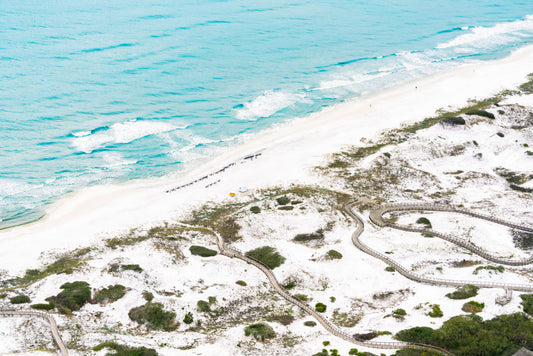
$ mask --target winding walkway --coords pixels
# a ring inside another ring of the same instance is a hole
[[[263,272],[267,277],[274,290],[283,298],[303,310],[310,315],[326,329],[331,334],[359,346],[377,349],[399,349],[405,347],[410,347],[425,350],[437,351],[445,355],[450,355],[450,353],[444,349],[430,345],[416,343],[400,342],[402,341],[394,342],[364,341],[357,338],[340,329],[322,316],[311,307],[285,291],[280,285],[270,268],[260,261],[246,255],[242,252],[234,248],[226,248],[224,240],[216,231],[210,230],[216,237],[218,249],[222,255],[232,258],[236,258],[246,262],[254,266]],[[184,226],[189,226],[191,225],[180,224]]]
[[[415,232],[430,233],[435,236],[456,244],[488,260],[506,265],[521,266],[533,263],[533,257],[519,260],[513,260],[505,259],[494,256],[465,240],[447,234],[443,234],[428,228],[420,228],[396,224],[386,220],[382,217],[386,213],[394,211],[443,211],[463,214],[490,221],[513,228],[528,232],[533,232],[532,228],[520,225],[500,219],[493,218],[489,216],[468,211],[451,206],[431,204],[394,204],[380,207],[371,211],[369,218],[375,224],[381,227],[389,227],[401,230]],[[474,285],[483,288],[502,288],[508,290],[524,291],[529,292],[533,291],[533,284],[524,284],[482,281],[450,280],[451,279],[432,278],[419,275],[412,272],[389,257],[371,248],[362,242],[359,238],[362,232],[363,220],[351,209],[356,202],[350,202],[344,206],[344,210],[355,220],[358,222],[358,229],[352,236],[353,243],[360,249],[368,254],[381,260],[393,267],[401,274],[410,279],[424,283],[438,285],[454,286],[458,287],[468,284]]]
[[[44,312],[32,311],[26,311],[4,310],[0,310],[0,315],[7,316],[35,316],[40,317],[44,319],[49,323],[52,333],[53,338],[55,342],[59,348],[62,356],[68,356],[68,351],[63,341],[62,340],[58,330],[57,324],[55,320],[52,315]]]

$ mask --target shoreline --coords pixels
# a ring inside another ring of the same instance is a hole
[[[243,138],[244,143],[236,144],[223,153],[207,160],[195,168],[161,177],[116,184],[92,186],[64,195],[46,209],[44,217],[36,221],[0,230],[0,258],[5,263],[0,269],[19,271],[39,264],[38,259],[41,252],[56,249],[69,249],[93,243],[101,239],[125,231],[134,226],[147,226],[167,220],[173,220],[204,201],[229,199],[229,192],[235,192],[238,198],[240,186],[253,189],[291,183],[317,183],[317,179],[309,174],[309,169],[317,165],[325,155],[337,151],[347,145],[358,145],[363,137],[370,138],[384,130],[394,128],[408,122],[416,122],[433,115],[439,108],[464,106],[469,99],[489,97],[505,89],[512,89],[525,80],[526,75],[533,71],[529,64],[533,62],[533,44],[513,51],[510,56],[494,61],[465,65],[373,94],[353,99],[263,131]],[[196,184],[179,191],[165,193],[169,189],[196,180],[249,154],[262,151],[261,156],[244,164],[236,164],[223,173],[217,183],[205,189],[213,181],[207,178],[204,183]],[[25,252],[24,260],[19,255],[21,250]]]

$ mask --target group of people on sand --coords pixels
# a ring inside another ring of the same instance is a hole
[[[213,172],[203,177],[182,185],[168,190],[167,189],[166,193],[170,193],[178,190],[192,185],[213,176],[224,172],[229,168],[236,165],[238,163],[234,162],[233,162],[215,172]],[[256,154],[250,155],[243,158],[241,163],[245,161],[246,160],[251,160],[256,158],[262,155],[262,153],[258,153]],[[220,182],[220,179],[216,181],[209,184],[204,187],[207,188],[211,186]]]

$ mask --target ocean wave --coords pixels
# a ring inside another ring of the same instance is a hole
[[[292,105],[302,98],[304,96],[286,93],[279,91],[268,90],[250,102],[244,104],[236,109],[236,118],[240,120],[253,121],[261,118],[268,117],[283,109]]]
[[[356,74],[348,75],[347,78],[341,78],[323,81],[320,83],[319,87],[314,90],[326,90],[350,86],[372,80],[383,77],[390,74],[390,72],[386,71],[382,72],[373,74]]]
[[[143,137],[173,130],[180,128],[167,123],[141,120],[131,120],[120,123],[114,124],[113,125],[95,129],[90,132],[84,131],[74,132],[73,135],[72,145],[80,152],[90,153],[99,148],[114,143],[128,143]]]
[[[443,49],[467,45],[478,47],[483,47],[489,44],[500,44],[523,40],[523,37],[533,36],[533,15],[527,15],[525,19],[502,23],[499,23],[491,27],[474,27],[470,28],[471,32],[459,36],[447,42],[436,45],[437,49]]]

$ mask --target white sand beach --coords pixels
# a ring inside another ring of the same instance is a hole
[[[468,100],[486,98],[504,89],[513,88],[526,80],[527,74],[533,71],[533,46],[528,46],[503,59],[464,66],[378,93],[354,99],[302,118],[297,118],[285,124],[245,138],[244,142],[231,148],[219,156],[190,171],[156,179],[142,180],[116,185],[99,185],[69,194],[49,206],[44,218],[37,222],[0,231],[0,258],[3,268],[11,274],[39,265],[39,256],[43,251],[53,249],[69,249],[86,245],[129,229],[134,226],[149,225],[181,216],[191,208],[210,200],[239,199],[239,187],[245,187],[249,189],[294,183],[325,183],[311,173],[312,168],[324,160],[327,154],[338,150],[345,145],[359,145],[362,138],[371,138],[381,131],[397,127],[402,123],[419,121],[434,114],[440,108],[465,106]],[[256,159],[237,164],[214,176],[174,192],[166,193],[168,189],[199,179],[256,151],[263,153]],[[235,192],[237,197],[229,198],[229,192]],[[217,183],[205,189],[212,181]]]

